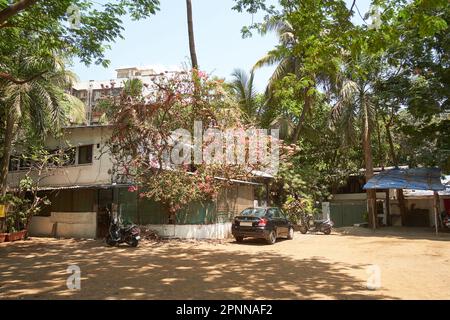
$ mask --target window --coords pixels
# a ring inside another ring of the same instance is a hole
[[[266,214],[265,209],[261,208],[248,208],[244,210],[243,210],[240,215],[245,216],[249,216],[262,217]]]
[[[13,156],[10,157],[9,166],[9,171],[18,171],[20,168],[20,158]]]
[[[21,158],[20,159],[20,169],[27,169],[31,168],[31,164],[32,166],[31,160],[23,157]]]
[[[276,208],[270,208],[268,211],[268,215],[271,217],[275,218],[279,218],[280,217],[279,210]]]
[[[93,149],[93,145],[89,145],[85,146],[80,146],[78,149],[78,164],[88,164],[92,163]]]

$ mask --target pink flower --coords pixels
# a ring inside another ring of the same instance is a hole
[[[197,76],[202,79],[207,79],[208,76],[207,73],[199,70],[195,70],[194,68],[194,72],[196,72]]]
[[[137,186],[130,186],[128,189],[129,192],[136,192],[138,190]]]

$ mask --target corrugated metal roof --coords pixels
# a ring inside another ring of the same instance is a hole
[[[56,190],[62,190],[81,189],[93,189],[91,188],[105,189],[113,187],[127,187],[131,185],[129,184],[90,184],[88,185],[65,185],[45,186],[39,187],[40,192],[41,191]]]

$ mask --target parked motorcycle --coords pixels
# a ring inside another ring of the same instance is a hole
[[[444,228],[450,229],[450,214],[449,214],[445,211],[444,210],[441,214],[441,222]]]
[[[107,234],[106,241],[107,245],[111,246],[115,246],[121,243],[126,243],[133,247],[137,247],[138,243],[140,239],[140,229],[135,224],[124,225],[120,216],[115,215],[111,215],[110,214],[111,218],[108,235]]]
[[[315,232],[322,232],[328,236],[331,232],[332,228],[334,224],[333,223],[330,219],[314,220],[313,216],[309,214],[303,214],[302,217],[301,221],[300,232],[305,235],[308,231]]]

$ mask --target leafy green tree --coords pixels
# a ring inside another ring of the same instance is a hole
[[[269,101],[274,90],[274,86],[276,82],[281,80],[289,74],[297,74],[298,68],[300,61],[293,53],[292,51],[284,50],[283,51],[275,49],[270,51],[263,57],[256,62],[253,68],[255,70],[267,66],[277,64],[276,68],[269,80],[266,91]],[[285,48],[291,48],[295,45],[296,41],[293,28],[289,22],[282,20],[278,17],[274,17],[265,22],[261,27],[260,32],[263,36],[269,32],[273,31],[277,33],[279,40],[279,46]]]
[[[353,25],[350,20],[355,4],[346,9],[344,1],[278,1],[280,9],[270,6],[263,0],[236,0],[235,10],[254,13],[260,10],[267,12],[266,20],[243,28],[244,35],[250,34],[252,30],[264,31],[265,22],[286,21],[291,28],[289,34],[296,40],[278,46],[268,55],[279,60],[295,56],[299,69],[282,76],[274,90],[274,96],[278,98],[277,104],[273,106],[272,115],[280,115],[297,125],[291,140],[297,141],[299,131],[313,118],[313,111],[318,105],[319,98],[323,92],[330,103],[335,104],[336,134],[343,134],[348,146],[359,147],[348,142],[360,141],[368,179],[373,173],[374,152],[378,162],[384,164],[384,151],[389,155],[389,161],[395,165],[406,162],[412,165],[438,164],[444,167],[448,161],[448,122],[445,117],[448,107],[448,1],[426,1],[378,0],[373,2],[380,10],[380,23],[375,28],[366,21],[362,26]],[[369,194],[369,218],[373,218],[374,194]],[[309,173],[301,173],[300,177],[307,177]],[[372,150],[375,143],[379,146]]]
[[[360,146],[342,144],[340,134],[335,127],[330,126],[330,115],[332,108],[323,95],[316,109],[315,116],[310,119],[305,125],[302,135],[298,141],[295,154],[280,162],[280,169],[273,186],[278,204],[282,205],[291,198],[306,199],[310,202],[323,201],[330,199],[331,192],[339,187],[349,174],[353,173],[359,169],[361,165],[362,150]]]
[[[386,134],[389,145],[389,160],[393,165],[406,164],[413,166],[439,166],[445,171],[449,171],[450,158],[449,145],[450,136],[448,131],[449,121],[447,115],[450,109],[449,99],[450,89],[448,85],[450,76],[449,71],[449,35],[447,23],[450,18],[450,8],[445,0],[431,2],[415,2],[410,5],[402,6],[393,14],[384,18],[388,22],[383,25],[385,35],[393,39],[386,47],[383,57],[383,71],[377,80],[375,88],[375,95],[386,130]]]
[[[8,68],[15,64],[11,60],[14,53],[23,50],[33,51],[35,56],[41,58],[51,56],[56,50],[70,57],[76,56],[84,63],[89,64],[94,62],[106,66],[110,63],[104,56],[105,51],[109,48],[108,43],[120,37],[123,29],[121,17],[128,14],[134,19],[146,18],[156,13],[160,2],[156,0],[128,0],[106,1],[101,4],[91,0],[65,0],[55,1],[21,0],[16,1],[0,0],[0,55],[2,63],[0,67],[0,78],[15,82],[25,82],[31,78],[15,78]],[[34,77],[39,75],[28,75]]]
[[[12,76],[17,79],[30,79],[29,81],[16,83],[4,79],[0,79],[0,106],[3,111],[2,128],[4,128],[2,158],[0,165],[0,185],[2,194],[6,194],[6,181],[10,156],[13,148],[13,144],[19,133],[26,131],[37,136],[43,136],[49,132],[54,132],[62,125],[67,123],[71,109],[80,104],[73,104],[75,98],[69,96],[66,92],[73,80],[71,73],[65,70],[62,60],[54,56],[52,62],[48,59],[38,59],[32,55],[28,55],[23,51],[19,51],[12,60],[17,64],[9,67]]]
[[[347,142],[356,140],[354,139],[360,135],[355,130],[360,127],[362,145],[364,153],[365,175],[367,181],[373,177],[373,164],[372,141],[372,136],[375,119],[375,109],[372,96],[373,88],[373,76],[376,71],[372,71],[373,61],[365,57],[358,59],[359,65],[356,66],[357,61],[353,61],[351,68],[360,69],[366,71],[362,74],[353,74],[348,79],[343,79],[337,97],[337,101],[333,109],[333,119],[336,125],[344,135]],[[376,198],[375,190],[367,190],[369,220],[374,228],[376,224],[375,212]]]
[[[124,86],[123,93],[129,97],[133,99],[137,99],[138,100],[142,99],[143,90],[144,86],[142,80],[138,79],[130,79],[126,81],[125,80]]]
[[[121,18],[128,14],[134,19],[141,19],[154,15],[160,3],[156,0],[131,0],[107,1],[102,4],[87,0],[70,0],[54,1],[24,0],[12,1],[0,0],[0,100],[2,120],[2,136],[3,144],[0,179],[2,193],[6,192],[6,180],[9,159],[14,141],[21,129],[27,128],[21,124],[26,124],[34,134],[42,134],[57,128],[68,118],[68,109],[81,111],[79,101],[65,94],[64,90],[68,89],[67,72],[55,57],[59,56],[68,59],[77,57],[86,64],[94,63],[106,66],[110,63],[104,56],[110,42],[121,36],[123,28]],[[81,120],[83,116],[78,116],[76,120]]]
[[[264,10],[268,13],[263,22],[258,22],[243,29],[244,35],[250,34],[251,30],[256,30],[263,34],[273,30],[279,34],[280,43],[264,57],[256,63],[256,67],[269,64],[279,63],[268,86],[269,92],[276,82],[291,74],[296,76],[296,84],[294,94],[297,101],[296,113],[292,113],[289,118],[295,125],[290,139],[293,143],[297,141],[308,116],[318,101],[319,94],[322,87],[330,85],[338,72],[341,64],[341,57],[343,50],[349,46],[354,32],[354,27],[350,20],[351,16],[343,1],[310,0],[304,1],[297,1],[279,0],[279,10],[266,5],[264,1],[237,1],[235,9],[239,11],[247,10],[251,12],[255,10]],[[278,102],[274,102],[267,108],[275,108]],[[271,96],[275,96],[272,91]]]

